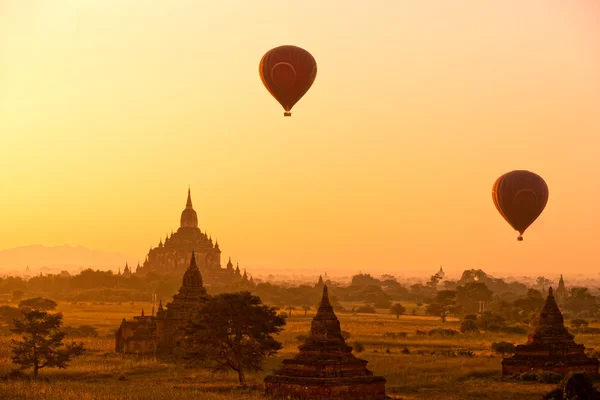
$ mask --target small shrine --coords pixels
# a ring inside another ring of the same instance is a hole
[[[324,286],[321,303],[311,325],[311,334],[299,348],[299,352],[294,358],[283,360],[283,367],[265,378],[266,394],[271,397],[284,399],[339,400],[379,400],[388,399],[385,393],[386,378],[373,375],[366,367],[367,361],[355,357],[352,353],[352,347],[346,344],[341,332],[340,323],[335,314],[329,300],[327,286]]]
[[[529,335],[527,343],[517,346],[515,355],[502,361],[502,375],[520,374],[524,372],[551,371],[565,375],[570,372],[583,372],[592,376],[597,375],[599,364],[598,358],[587,357],[584,345],[575,343],[573,336],[564,325],[563,316],[558,307],[551,287],[550,286],[545,303],[539,315],[534,333]]]

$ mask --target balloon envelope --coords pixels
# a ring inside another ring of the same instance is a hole
[[[312,85],[316,77],[317,71],[316,61],[309,52],[299,47],[288,45],[284,45],[269,50],[262,58],[259,65],[259,74],[264,85],[277,101],[281,104],[285,111],[283,116],[291,116],[291,109],[304,95]]]
[[[544,209],[548,201],[549,193],[546,182],[537,174],[523,170],[517,170],[507,173],[498,178],[493,186],[492,194],[494,203],[497,209],[502,216],[514,229],[520,233],[518,240],[522,240],[522,236],[526,229],[537,219]]]

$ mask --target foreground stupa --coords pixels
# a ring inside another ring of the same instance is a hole
[[[533,334],[529,336],[527,343],[516,347],[516,355],[502,360],[502,371],[503,375],[519,374],[524,372],[551,371],[565,375],[569,372],[583,372],[590,375],[597,375],[599,362],[596,358],[589,358],[584,352],[584,345],[575,343],[573,335],[569,333],[564,324],[564,319],[558,307],[550,286],[546,301],[539,315],[536,328]]]
[[[299,353],[294,358],[283,360],[283,367],[265,378],[266,394],[272,397],[285,399],[338,400],[379,400],[388,399],[385,393],[386,378],[374,376],[366,367],[367,361],[356,358],[352,353],[352,348],[346,344],[341,332],[340,323],[335,314],[329,300],[327,286],[324,286],[322,300],[311,326],[311,334],[304,344],[299,347]]]

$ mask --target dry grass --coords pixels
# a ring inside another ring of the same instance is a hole
[[[142,307],[148,314],[151,308],[148,303],[88,305],[61,304],[58,310],[64,313],[66,325],[94,325],[100,330],[101,338],[83,340],[89,351],[86,355],[73,361],[67,370],[41,370],[42,379],[35,381],[14,380],[0,381],[0,399],[46,400],[175,399],[232,400],[263,399],[262,380],[266,374],[279,365],[281,360],[295,354],[299,343],[295,336],[308,332],[314,311],[304,318],[304,312],[295,312],[279,339],[285,345],[277,358],[268,360],[264,373],[248,376],[249,388],[243,389],[237,388],[235,375],[213,375],[202,370],[186,369],[182,366],[164,364],[154,360],[121,355],[114,352],[114,340],[106,336],[109,330],[116,328],[123,318],[139,314]],[[393,397],[406,400],[427,399],[511,399],[536,400],[553,386],[526,382],[503,381],[500,374],[500,358],[490,353],[491,342],[504,340],[520,343],[525,341],[525,337],[517,335],[462,335],[456,338],[416,336],[416,330],[428,331],[442,325],[438,319],[422,316],[403,316],[398,319],[382,312],[378,315],[338,314],[343,330],[350,332],[349,342],[361,342],[366,349],[357,356],[369,361],[369,367],[375,374],[387,377],[387,391]],[[10,361],[9,338],[0,338],[0,375],[8,374],[14,367]],[[583,335],[576,339],[589,347],[598,347],[600,340],[599,336]],[[457,357],[447,353],[460,350],[471,350],[475,357]],[[384,336],[386,332],[407,332],[407,338],[394,339]],[[458,328],[457,320],[442,324],[446,328]],[[405,347],[410,350],[410,354],[401,353]]]

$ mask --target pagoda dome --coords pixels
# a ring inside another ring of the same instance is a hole
[[[193,208],[192,204],[191,197],[190,189],[188,189],[188,194],[186,206],[181,215],[180,224],[181,228],[198,228],[198,221],[197,214]]]

